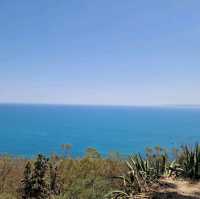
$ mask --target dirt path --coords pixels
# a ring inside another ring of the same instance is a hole
[[[181,199],[200,199],[200,182],[192,182],[180,180],[164,179],[161,182],[161,186],[159,187],[157,197],[156,197],[156,193],[154,199],[159,198],[165,199],[169,198],[174,199],[172,198]]]

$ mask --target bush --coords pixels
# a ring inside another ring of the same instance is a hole
[[[183,170],[183,177],[189,178],[192,179],[196,179],[196,180],[200,179],[200,146],[197,142],[194,147],[186,145],[182,146],[177,161],[180,165],[180,166]]]

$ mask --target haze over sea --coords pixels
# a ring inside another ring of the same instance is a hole
[[[50,154],[54,152],[61,153],[61,144],[69,143],[73,145],[72,152],[74,156],[82,155],[87,147],[95,147],[104,155],[113,150],[117,151],[123,154],[129,154],[133,152],[139,152],[143,151],[145,147],[158,145],[170,148],[186,143],[193,143],[200,140],[200,107],[172,107],[168,106],[162,107],[139,107],[117,106],[81,106],[59,105],[34,105],[12,104],[0,104],[0,129],[1,133],[0,146],[0,153],[8,153],[13,155],[32,156],[38,153]]]

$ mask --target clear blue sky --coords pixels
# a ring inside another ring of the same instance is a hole
[[[177,104],[200,104],[200,0],[123,0],[31,0],[0,0],[0,102],[52,103],[79,104],[101,104],[144,105]]]

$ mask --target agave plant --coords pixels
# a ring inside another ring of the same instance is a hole
[[[143,159],[141,155],[136,155],[132,157],[130,157],[129,161],[126,162],[128,169],[127,175],[123,176],[116,177],[114,178],[121,179],[122,183],[122,190],[116,190],[109,193],[105,196],[105,198],[118,199],[124,199],[133,198],[133,196],[139,193],[148,191],[150,186],[154,183],[156,183],[161,176],[164,172],[166,168],[166,157],[164,156],[159,156],[162,157],[161,159],[156,157],[149,159]]]
[[[178,161],[174,160],[167,166],[166,171],[164,175],[168,177],[178,177],[182,175],[184,171],[181,167],[182,166],[178,163],[176,162]]]
[[[193,179],[200,179],[200,146],[197,142],[194,147],[186,145],[182,146],[182,151],[181,149],[180,155],[178,159],[179,165],[180,163],[182,170],[183,168],[183,173],[184,177],[185,177]]]
[[[134,163],[127,161],[126,163],[128,168],[128,172],[123,176],[113,177],[116,179],[120,179],[122,183],[122,190],[115,190],[108,193],[105,197],[105,198],[114,199],[125,199],[132,198],[135,194],[140,193],[143,189],[143,181],[142,177],[143,177],[138,171],[135,162]]]

